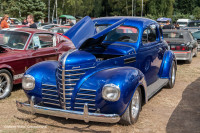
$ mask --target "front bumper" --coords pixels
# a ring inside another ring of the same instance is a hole
[[[29,112],[33,114],[37,113],[38,114],[43,114],[53,116],[62,117],[67,119],[69,118],[73,119],[84,120],[86,122],[92,121],[97,122],[113,123],[117,123],[120,119],[120,116],[117,114],[109,114],[93,113],[89,113],[88,110],[88,105],[86,102],[84,106],[84,110],[83,112],[77,111],[68,110],[60,109],[53,108],[40,106],[36,105],[34,105],[34,99],[35,99],[32,95],[30,102],[30,104],[26,103],[24,103],[16,101],[16,105],[18,110],[20,111],[24,111]]]
[[[191,56],[191,51],[182,52],[174,51],[174,53],[176,57],[177,60],[189,60],[190,59],[192,55]]]

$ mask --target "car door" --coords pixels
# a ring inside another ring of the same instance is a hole
[[[34,34],[32,38],[32,40],[28,47],[29,52],[28,53],[30,59],[28,61],[29,67],[39,62],[47,60],[57,60],[58,58],[58,49],[56,47],[57,43],[56,42],[56,36],[54,34],[46,33],[42,33],[40,34]]]
[[[161,41],[160,34],[159,30],[158,25],[151,25],[148,27],[143,31],[142,38],[140,46],[137,57],[136,56],[139,65],[139,69],[144,73],[147,83],[147,85],[149,85],[156,81],[158,78],[158,74],[162,60],[163,52],[164,54],[162,46],[163,45]]]

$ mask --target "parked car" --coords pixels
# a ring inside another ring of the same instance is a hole
[[[54,27],[59,27],[61,25],[55,24],[50,24],[46,25],[38,27],[38,29],[45,30],[47,30]]]
[[[28,102],[23,103],[17,101],[16,104],[19,111],[30,111],[34,114],[35,113],[51,115],[60,117],[84,120],[86,122],[92,121],[101,122],[115,123],[119,121],[124,124],[132,124],[137,121],[142,106],[157,92],[163,87],[167,85],[170,88],[174,87],[176,74],[176,58],[172,51],[168,49],[167,43],[163,40],[162,31],[157,22],[153,20],[145,18],[123,17],[108,17],[95,19],[91,20],[89,17],[85,17],[67,31],[64,35],[70,38],[76,47],[76,49],[71,50],[63,54],[59,60],[60,61],[48,61],[37,64],[28,69],[24,75],[22,84],[25,93],[28,98]],[[121,32],[120,26],[136,30],[137,33]],[[95,27],[100,28],[101,26],[105,29],[97,33]]]
[[[16,84],[21,83],[24,72],[31,66],[39,62],[47,60],[58,60],[59,55],[64,52],[68,51],[69,49],[74,48],[73,44],[68,40],[60,35],[56,34],[46,31],[34,29],[25,28],[21,29],[13,29],[1,30],[0,33],[0,53],[1,51],[0,60],[0,86],[1,84],[0,91],[0,99],[2,99],[10,95],[13,85],[14,84]]]
[[[60,34],[61,35],[67,31],[72,27],[70,26],[58,26],[60,27],[55,27],[48,30],[54,33]]]
[[[194,20],[196,21],[192,21],[188,23],[187,27],[183,28],[186,30],[188,30],[192,32],[192,33],[197,31],[200,30],[200,20]]]
[[[200,31],[195,31],[197,32],[192,33],[193,37],[197,40],[198,46],[198,52],[200,49]]]
[[[189,19],[178,19],[177,22],[179,25],[179,27],[186,27],[187,26],[190,21],[191,23],[191,20]]]
[[[192,57],[195,56],[195,58],[198,54],[198,50],[197,48],[198,44],[197,42],[192,35],[190,31],[184,30],[163,30],[163,34],[164,38],[168,43],[171,50],[174,51],[177,60],[186,60],[187,63],[191,63],[192,61]]]

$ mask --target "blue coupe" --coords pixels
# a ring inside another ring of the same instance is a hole
[[[156,21],[147,18],[127,17],[107,17],[94,19],[92,20],[86,16],[64,34],[72,41],[76,48],[62,54],[58,61],[45,61],[37,64],[31,67],[25,72],[22,83],[23,88],[28,98],[28,103],[16,102],[18,110],[39,114],[43,114],[74,119],[84,120],[86,122],[91,121],[113,123],[120,122],[127,125],[135,123],[137,120],[142,107],[148,100],[162,88],[166,86],[173,88],[175,81],[177,66],[175,55],[171,50],[168,50],[168,44],[163,39],[162,30]]]

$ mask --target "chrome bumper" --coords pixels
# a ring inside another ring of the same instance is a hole
[[[41,114],[53,116],[62,117],[67,119],[69,118],[73,119],[84,120],[86,122],[92,121],[97,122],[113,123],[117,123],[120,119],[120,116],[117,114],[109,114],[93,113],[89,113],[88,110],[88,105],[89,104],[85,103],[84,108],[84,112],[68,110],[60,109],[53,108],[40,106],[36,105],[34,105],[34,97],[31,97],[30,104],[20,102],[16,101],[16,105],[18,110],[20,111],[24,111],[29,112],[33,114],[38,113],[36,114]]]
[[[191,56],[191,52],[189,51],[187,52],[174,52],[175,55],[177,60],[189,60]]]

